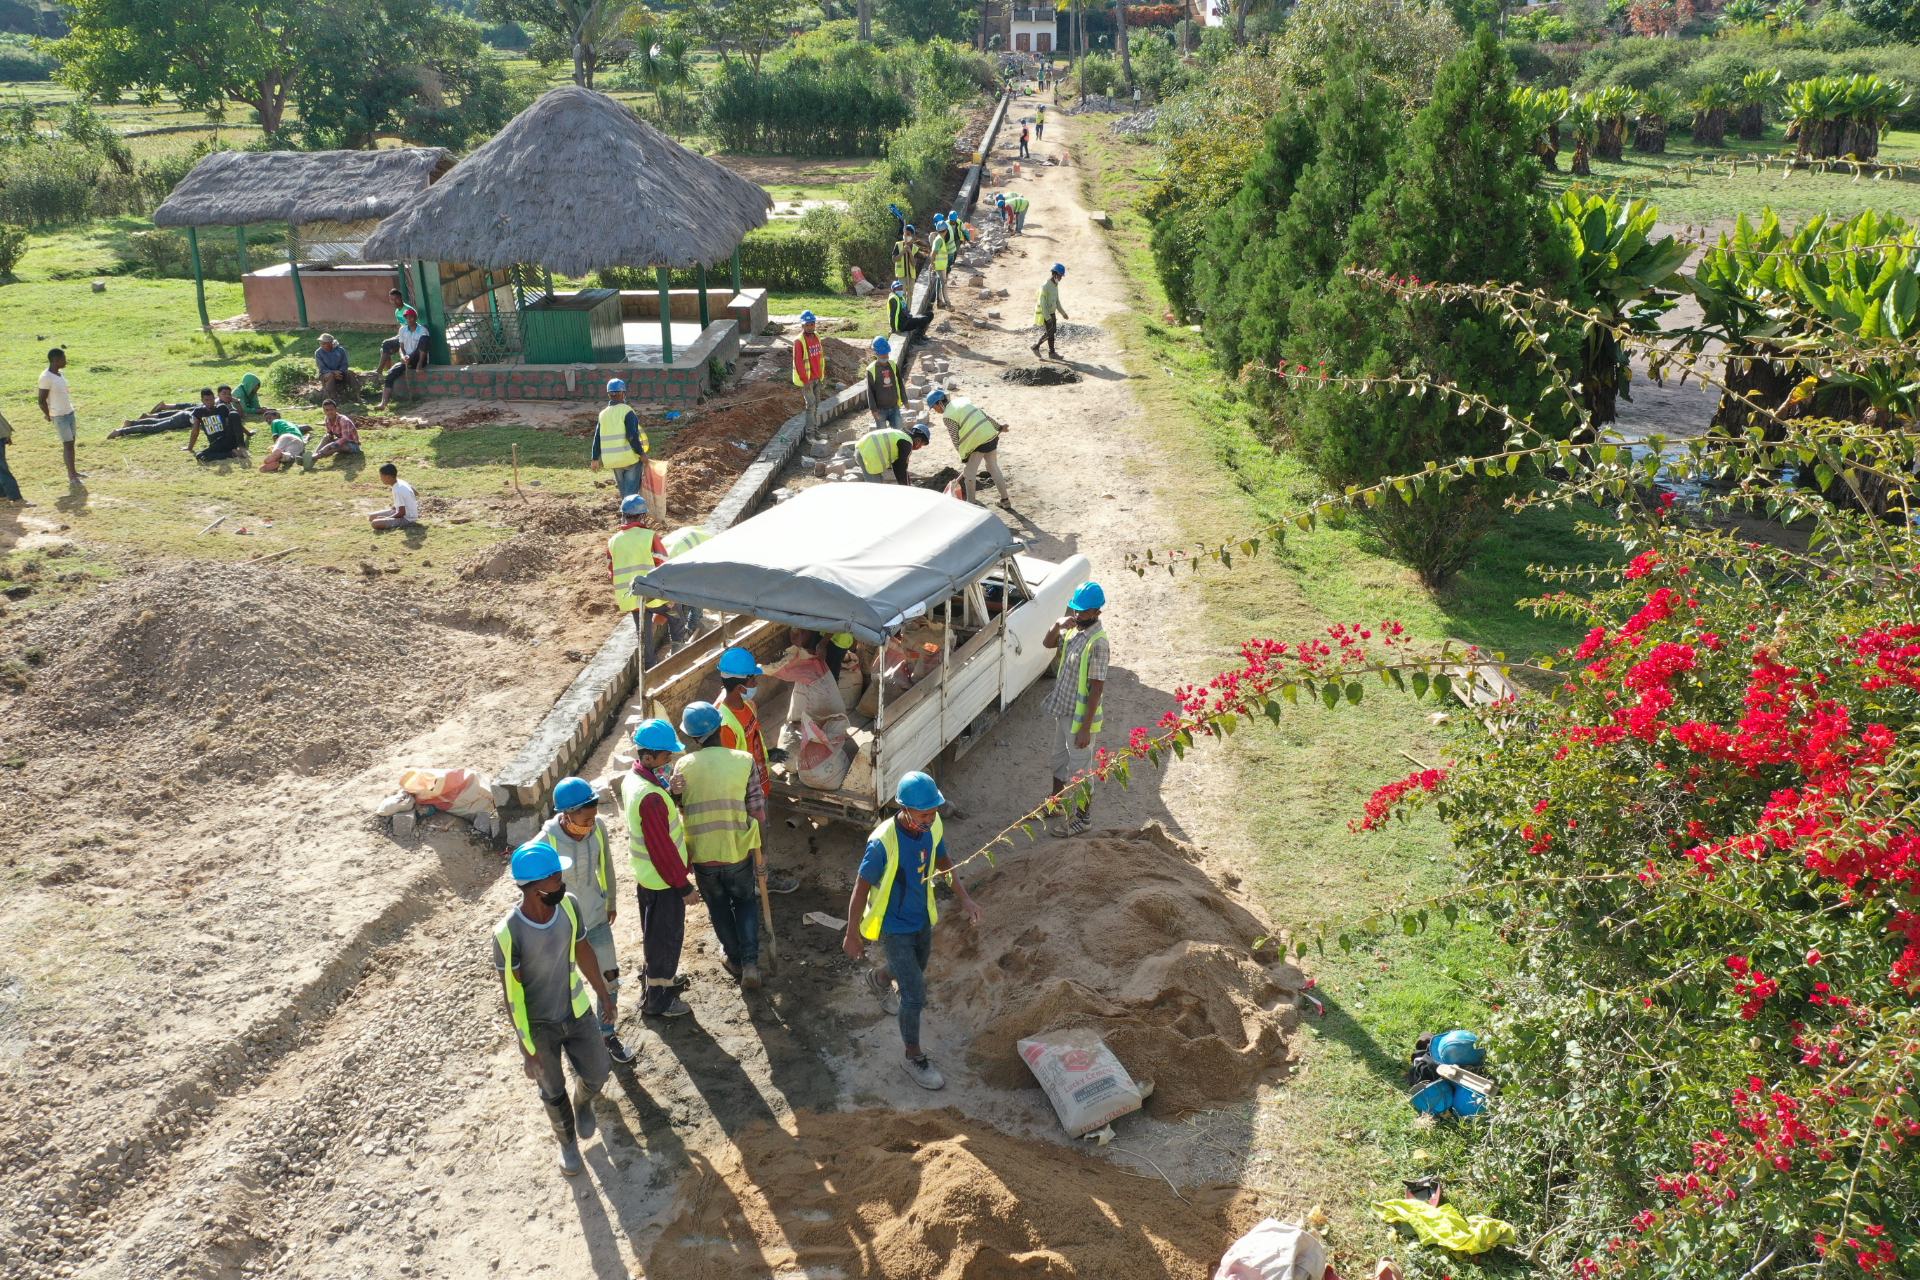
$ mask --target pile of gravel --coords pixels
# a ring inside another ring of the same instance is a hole
[[[1060,114],[1070,116],[1099,113],[1114,114],[1124,114],[1131,110],[1131,97],[1117,102],[1108,95],[1090,95],[1083,102],[1061,109]]]
[[[1136,113],[1127,115],[1113,122],[1110,127],[1113,133],[1125,135],[1139,135],[1152,132],[1159,124],[1160,108],[1152,107]]]

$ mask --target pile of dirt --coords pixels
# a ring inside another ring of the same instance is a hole
[[[523,582],[540,580],[552,574],[570,550],[570,544],[562,538],[539,532],[524,532],[483,549],[457,567],[459,576],[466,581]]]
[[[984,926],[971,929],[954,913],[939,926],[948,935],[935,949],[933,980],[946,1007],[973,1025],[968,1062],[987,1084],[1001,1088],[1037,1088],[1015,1047],[1017,1040],[1064,1027],[1095,1027],[1131,1074],[1157,1085],[1146,1109],[1162,1118],[1245,1100],[1261,1077],[1286,1057],[1285,1035],[1297,1022],[1295,995],[1306,983],[1298,968],[1280,962],[1271,926],[1207,875],[1199,852],[1151,824],[1140,833],[1113,833],[1049,844],[1044,854],[1007,862],[972,887],[987,908]]]
[[[500,517],[522,530],[559,537],[586,533],[611,534],[617,523],[617,505],[612,496],[600,507],[581,503],[564,496],[538,496],[523,490],[523,494],[491,500],[490,504]]]
[[[1225,1186],[1187,1192],[1184,1204],[1159,1180],[1137,1178],[1106,1163],[1049,1143],[1013,1138],[952,1108],[904,1114],[882,1109],[830,1114],[794,1113],[795,1133],[764,1123],[743,1130],[714,1165],[696,1168],[682,1186],[677,1212],[645,1264],[646,1273],[684,1280],[756,1280],[776,1276],[884,1277],[888,1280],[1122,1280],[1209,1275],[1228,1244],[1259,1216],[1247,1194]]]
[[[377,565],[362,561],[359,574],[336,576],[284,568],[198,562],[159,566],[34,618],[28,640],[53,656],[3,715],[27,733],[31,756],[63,754],[67,743],[85,743],[92,752],[111,742],[122,807],[136,816],[183,790],[284,772],[329,773],[357,767],[367,747],[409,736],[432,706],[460,701],[481,665],[457,661],[489,643],[475,631],[508,632],[504,622],[441,621],[422,612],[407,591],[388,588]]]
[[[1015,385],[1030,386],[1048,386],[1079,383],[1082,379],[1078,372],[1053,365],[1044,365],[1036,367],[1016,366],[1007,368],[999,375],[1001,380]]]

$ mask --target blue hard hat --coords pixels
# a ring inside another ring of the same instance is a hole
[[[925,400],[927,405],[934,406],[944,403],[949,397],[947,392],[943,389],[936,387],[927,393]]]
[[[608,393],[624,392],[626,388],[624,380],[618,378],[608,379],[605,389]]]
[[[716,732],[722,723],[719,711],[711,702],[697,701],[688,704],[681,717],[680,730],[697,740],[702,740]]]
[[[634,732],[633,741],[638,748],[650,751],[684,751],[685,746],[675,732],[670,722],[662,718],[652,718],[641,723]]]
[[[565,811],[597,802],[598,798],[591,784],[583,778],[573,776],[562,779],[556,786],[552,795],[555,811]]]
[[[905,292],[905,282],[897,279],[892,284],[892,291],[897,292]]]
[[[1066,269],[1063,264],[1055,263],[1051,269],[1053,275],[1064,277]]]
[[[1097,582],[1088,581],[1081,584],[1074,592],[1069,601],[1069,609],[1077,611],[1093,610],[1104,607],[1105,601],[1104,591]]]
[[[620,511],[623,516],[632,516],[648,514],[649,507],[644,496],[636,493],[625,497],[621,502]]]
[[[945,802],[944,797],[933,778],[924,772],[915,771],[904,774],[897,785],[896,796],[898,803],[907,808],[919,810],[932,810],[941,807]]]
[[[816,322],[817,318],[815,314],[809,310],[801,312],[800,319],[802,323],[809,323]]]
[[[543,880],[572,866],[572,858],[559,854],[549,843],[533,841],[516,848],[511,858],[510,873],[516,882],[523,885]]]
[[[718,665],[719,672],[722,676],[733,677],[747,677],[762,674],[762,668],[751,651],[740,647],[733,647],[724,651],[720,657]]]
[[[915,231],[916,227],[912,224],[908,224],[905,228],[906,231],[910,233]]]
[[[947,221],[947,215],[943,214],[937,214],[935,218],[935,226],[944,225]]]
[[[873,351],[880,355],[889,355],[891,350],[890,342],[883,336],[877,336],[873,339],[872,346]]]
[[[911,438],[922,443],[930,442],[930,434],[926,426],[916,423],[909,427],[909,434]]]

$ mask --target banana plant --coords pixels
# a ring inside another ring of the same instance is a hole
[[[1767,15],[1768,24],[1776,31],[1788,30],[1805,22],[1808,10],[1805,0],[1780,0]]]
[[[1633,147],[1636,151],[1647,154],[1663,154],[1666,149],[1666,141],[1670,123],[1683,112],[1682,99],[1677,91],[1664,85],[1657,85],[1640,94]]]
[[[1724,30],[1766,25],[1772,7],[1765,0],[1728,0],[1717,20],[1717,26]]]
[[[1920,233],[1907,228],[1901,220],[1868,212],[1838,227],[1819,253],[1792,257],[1783,265],[1788,288],[1835,328],[1858,341],[1840,369],[1822,369],[1826,380],[1856,390],[1880,413],[1912,419],[1920,389],[1920,239]],[[1832,346],[1823,336],[1811,333],[1805,340]]]
[[[1628,349],[1618,340],[1617,329],[1649,335],[1660,331],[1660,319],[1692,285],[1680,271],[1690,252],[1671,235],[1651,240],[1658,212],[1648,202],[1566,192],[1548,207],[1557,231],[1572,251],[1574,265],[1573,302],[1599,318],[1587,325],[1581,341],[1578,385],[1590,432],[1615,420],[1618,396],[1629,395],[1631,372]]]

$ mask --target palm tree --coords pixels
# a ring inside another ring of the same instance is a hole
[[[1818,77],[1788,85],[1784,94],[1784,107],[1789,121],[1788,136],[1795,141],[1797,154],[1802,158],[1824,158],[1839,155],[1837,121],[1843,110],[1847,87],[1846,81],[1839,77]]]
[[[1765,110],[1778,104],[1785,78],[1778,69],[1753,71],[1745,75],[1735,90],[1738,111],[1737,122],[1738,136],[1744,140],[1758,140],[1764,136]]]
[[[1599,120],[1589,101],[1589,94],[1571,100],[1565,118],[1566,129],[1572,135],[1575,145],[1569,172],[1578,177],[1591,176],[1591,150],[1599,131]]]
[[[1732,89],[1723,84],[1713,83],[1703,87],[1688,104],[1694,112],[1690,136],[1695,144],[1715,148],[1724,146],[1726,122],[1736,100]]]
[[[1617,162],[1621,160],[1627,123],[1635,114],[1637,107],[1637,96],[1632,89],[1624,86],[1608,86],[1588,95],[1588,102],[1598,123],[1593,153],[1596,157]]]
[[[1560,130],[1570,107],[1570,91],[1564,86],[1546,90],[1524,85],[1515,88],[1512,98],[1522,117],[1522,130],[1531,141],[1532,151],[1547,172],[1558,172],[1557,155],[1560,149]]]
[[[1766,24],[1771,11],[1767,0],[1728,0],[1716,23],[1722,29],[1735,29]]]
[[[1681,113],[1683,106],[1679,93],[1670,87],[1658,85],[1642,93],[1640,98],[1633,145],[1634,151],[1646,154],[1665,154],[1669,123]]]

